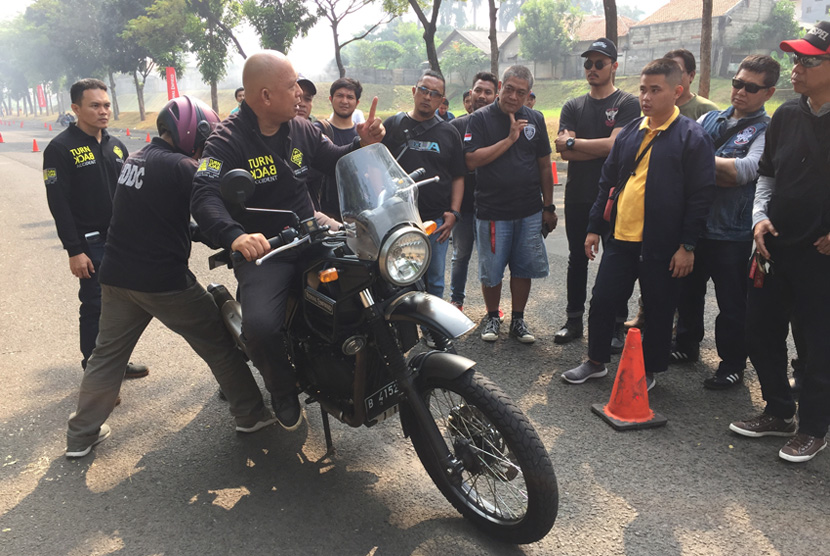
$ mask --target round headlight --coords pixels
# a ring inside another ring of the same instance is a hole
[[[430,262],[431,254],[430,246],[428,237],[420,230],[411,226],[407,226],[394,231],[384,243],[380,251],[379,258],[380,271],[383,277],[395,285],[400,286],[410,285],[419,279],[425,273]]]

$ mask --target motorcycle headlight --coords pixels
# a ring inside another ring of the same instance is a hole
[[[430,263],[431,251],[428,237],[420,230],[414,227],[408,226],[394,231],[383,244],[379,254],[379,264],[381,273],[384,278],[396,286],[405,286],[416,282],[426,271]]]

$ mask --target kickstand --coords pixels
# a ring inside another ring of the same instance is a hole
[[[329,414],[321,407],[322,420],[326,445],[326,452],[324,458],[332,455],[335,453],[335,449],[333,445],[331,434],[329,418]]]

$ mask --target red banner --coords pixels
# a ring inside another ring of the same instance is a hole
[[[47,106],[46,99],[44,93],[43,87],[40,83],[37,86],[37,95],[39,107],[45,108]]]
[[[179,94],[176,77],[176,73],[175,68],[171,67],[166,67],[166,78],[167,84],[168,100],[171,100],[180,96]]]

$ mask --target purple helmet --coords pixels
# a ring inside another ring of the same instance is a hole
[[[179,152],[192,157],[205,142],[211,131],[220,120],[217,114],[209,107],[198,99],[185,95],[170,100],[159,113],[157,119],[157,127],[159,135],[169,131],[175,147]]]

